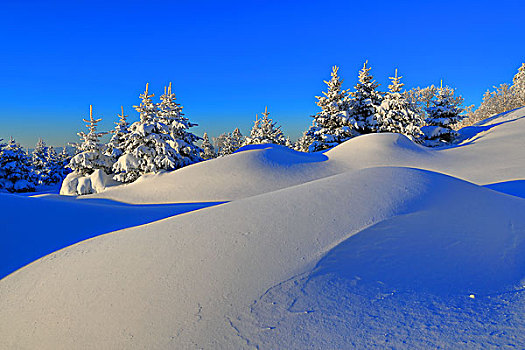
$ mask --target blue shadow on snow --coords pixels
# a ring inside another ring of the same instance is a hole
[[[135,205],[117,202],[105,199],[78,199],[60,196],[40,197],[27,197],[0,193],[0,279],[22,267],[40,258],[53,252],[84,240],[117,230],[144,224],[172,216],[220,204],[226,202],[212,202],[146,205]]]

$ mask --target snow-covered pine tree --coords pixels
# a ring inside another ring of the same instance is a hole
[[[423,123],[423,119],[412,107],[411,102],[407,99],[407,95],[400,91],[404,85],[400,80],[402,77],[398,76],[396,68],[395,73],[395,77],[390,77],[392,82],[389,86],[389,91],[385,96],[381,104],[379,112],[379,132],[390,132],[404,134],[412,140],[416,140],[421,134],[420,128]]]
[[[122,155],[123,141],[124,135],[128,134],[129,132],[128,128],[130,124],[126,121],[128,116],[124,114],[123,106],[121,106],[121,114],[118,115],[119,119],[118,122],[115,122],[115,128],[110,133],[113,135],[107,145],[106,149],[105,154],[115,160]]]
[[[0,187],[10,192],[27,192],[35,190],[36,185],[35,181],[36,177],[33,170],[31,160],[24,149],[11,137],[9,141],[2,151],[0,159]]]
[[[424,135],[424,144],[431,147],[449,144],[455,141],[458,135],[452,126],[465,117],[461,115],[463,109],[461,106],[464,100],[459,96],[455,96],[455,90],[447,86],[443,87],[442,81],[441,86],[437,90],[435,98],[431,101],[432,103],[430,107],[426,109],[427,113],[426,125],[420,128]]]
[[[312,143],[314,141],[312,137],[309,134],[307,129],[300,138],[294,143],[293,148],[295,150],[301,152],[309,152],[309,147]]]
[[[47,158],[47,162],[49,166],[50,171],[48,180],[50,184],[56,184],[62,181],[65,177],[62,163],[58,155],[55,150],[53,146],[48,146]]]
[[[39,185],[48,185],[53,183],[52,174],[53,168],[53,164],[49,161],[51,160],[49,152],[49,148],[46,144],[42,138],[40,138],[35,147],[32,153],[32,163],[34,172],[36,176],[36,183]]]
[[[202,150],[193,143],[200,138],[186,131],[189,127],[194,125],[185,118],[180,116],[180,110],[174,102],[175,97],[169,89],[163,98],[162,110],[151,99],[154,95],[148,92],[149,84],[146,84],[146,91],[140,95],[141,101],[140,105],[134,107],[140,115],[140,120],[132,124],[129,128],[129,133],[123,136],[123,153],[112,167],[115,173],[114,179],[123,182],[133,182],[145,173],[174,170],[201,160],[200,154]]]
[[[430,107],[432,99],[434,98],[437,91],[437,89],[434,85],[430,85],[430,86],[423,88],[418,87],[410,89],[405,92],[407,100],[411,103],[412,109],[424,118],[426,118],[426,109]]]
[[[316,96],[317,100],[316,104],[322,109],[313,116],[314,119],[311,127],[307,130],[308,140],[312,140],[309,146],[309,152],[321,151],[335,146],[359,134],[356,129],[358,125],[353,117],[349,115],[349,102],[347,92],[341,89],[343,81],[338,75],[338,71],[339,67],[335,66],[332,69],[330,81],[324,81],[328,87],[326,92],[322,92],[324,96]]]
[[[90,118],[82,120],[87,123],[86,126],[89,130],[89,133],[81,132],[77,133],[82,142],[75,145],[78,153],[72,158],[67,166],[74,172],[82,176],[89,175],[98,169],[103,170],[108,175],[111,171],[112,162],[111,158],[105,155],[103,146],[99,143],[100,137],[107,132],[97,132],[97,123],[103,119],[94,119],[92,105],[90,105]]]
[[[158,105],[158,120],[168,126],[169,132],[173,140],[169,143],[185,160],[186,164],[183,164],[182,166],[202,161],[200,156],[202,149],[195,144],[202,139],[200,137],[188,131],[192,127],[199,125],[191,122],[182,112],[183,106],[175,102],[176,101],[176,97],[172,90],[172,83],[170,82],[163,95],[159,96],[161,101]]]
[[[280,145],[286,145],[286,139],[279,126],[269,117],[269,113],[266,107],[262,118],[258,118],[257,115],[249,137],[246,137],[244,145],[261,144],[266,144],[268,143]]]
[[[525,63],[522,63],[522,65],[519,69],[517,74],[513,77],[513,84],[511,88],[514,96],[515,102],[515,108],[525,106]]]
[[[212,159],[216,157],[215,150],[209,139],[208,134],[205,132],[203,136],[203,139],[201,147],[203,151],[202,150],[201,157],[205,160],[207,160]]]
[[[58,155],[58,166],[57,164],[58,173],[61,179],[64,179],[71,171],[71,170],[68,166],[69,163],[72,157],[68,152],[67,150],[67,146],[65,144],[61,151]]]
[[[350,102],[350,111],[356,122],[359,133],[363,134],[377,132],[379,128],[378,121],[378,115],[382,99],[382,93],[376,90],[380,84],[376,83],[370,73],[371,68],[367,67],[368,61],[365,61],[363,68],[359,71],[358,82],[354,88],[356,90],[349,93],[351,97]]]
[[[241,147],[242,147],[245,142],[245,138],[242,134],[239,128],[235,128],[230,137],[231,148],[235,149],[234,150],[234,152]]]
[[[5,149],[6,144],[3,143],[3,139],[0,139],[0,192],[5,191],[4,186],[4,181],[1,179],[4,179],[6,175],[6,172],[4,168],[3,169],[4,164],[3,160],[2,160],[4,156],[3,153],[4,147]]]

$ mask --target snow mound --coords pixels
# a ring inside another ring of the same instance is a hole
[[[235,153],[231,155],[191,165],[172,172],[156,175],[144,176],[134,183],[109,189],[102,193],[92,196],[98,198],[108,198],[129,203],[171,203],[182,202],[227,201],[252,196],[299,184],[336,173],[325,164],[328,158],[321,154],[311,154],[294,151],[283,146],[273,145],[256,145],[258,146],[243,147],[244,151]]]
[[[120,182],[113,180],[111,175],[106,174],[103,170],[97,168],[91,175],[83,176],[76,172],[69,173],[62,183],[60,190],[60,195],[69,195],[74,196],[79,195],[83,195],[102,192],[109,187],[121,184]]]
[[[121,231],[82,242],[41,259],[2,280],[0,284],[0,317],[11,320],[0,324],[0,339],[6,347],[75,348],[88,346],[96,348],[188,348],[301,347],[301,341],[314,348],[328,346],[332,339],[345,338],[345,346],[384,339],[384,332],[371,338],[353,328],[328,327],[315,338],[310,338],[326,321],[322,315],[346,312],[347,325],[361,323],[353,309],[341,309],[342,303],[324,303],[322,313],[297,310],[293,305],[307,304],[327,295],[328,289],[318,289],[310,296],[304,293],[305,289],[288,289],[290,303],[279,316],[275,311],[285,293],[278,288],[307,275],[311,285],[322,276],[330,282],[350,281],[330,299],[365,293],[367,299],[375,298],[378,290],[358,287],[381,283],[385,291],[414,291],[434,300],[445,295],[460,295],[468,300],[468,293],[508,292],[520,285],[525,273],[523,253],[525,236],[525,201],[440,174],[408,168],[382,167],[349,172]],[[271,289],[279,291],[267,309],[259,310],[264,294]],[[403,311],[403,298],[389,320],[407,317]],[[504,342],[515,337],[519,329],[508,328]],[[430,327],[413,336],[419,340],[434,331]],[[484,315],[477,323],[498,321]],[[265,323],[275,315],[280,317],[280,323]],[[287,342],[278,343],[282,334]]]

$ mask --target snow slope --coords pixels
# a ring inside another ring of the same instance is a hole
[[[0,246],[0,279],[10,273],[45,255],[83,240],[103,234],[128,227],[135,226],[178,214],[221,203],[212,202],[160,205],[131,205],[104,199],[88,199],[76,200],[68,196],[39,195],[31,197],[0,193],[0,230],[3,234]]]
[[[277,147],[262,147],[200,164],[102,193],[107,198],[136,203],[226,200],[230,202],[93,238],[46,256],[0,281],[0,317],[10,322],[0,322],[0,348],[132,348],[136,349],[201,348],[394,348],[521,347],[525,342],[525,199],[492,190],[486,187],[513,189],[525,173],[521,138],[525,131],[524,108],[480,126],[460,147],[440,150],[426,150],[395,134],[361,136],[320,155],[303,155]],[[192,180],[206,187],[200,191]]]

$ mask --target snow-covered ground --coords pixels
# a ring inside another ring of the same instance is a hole
[[[457,147],[433,151],[414,144],[402,135],[376,134],[357,137],[323,154],[302,154],[277,146],[261,146],[112,189],[83,199],[0,197],[2,212],[9,226],[4,230],[21,242],[49,233],[51,241],[68,233],[81,239],[122,227],[135,226],[86,240],[45,256],[0,281],[0,319],[9,321],[0,323],[0,348],[62,349],[83,348],[185,349],[190,348],[326,348],[523,348],[525,336],[525,198],[525,108],[463,130],[466,139]],[[177,205],[222,201],[230,202],[215,205],[141,225],[135,225],[177,213]],[[50,234],[66,217],[69,222],[58,229],[59,235]],[[135,204],[157,204],[140,208]],[[101,209],[103,205],[111,207],[111,212]],[[68,218],[74,212],[77,220]],[[40,213],[37,218],[27,214]]]

